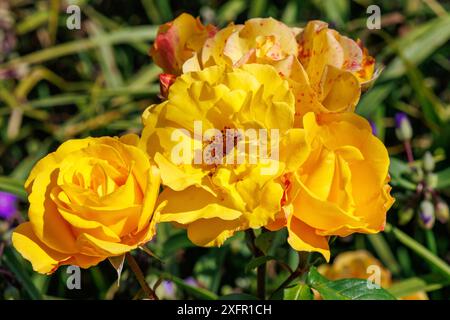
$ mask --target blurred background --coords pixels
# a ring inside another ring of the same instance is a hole
[[[185,12],[201,17],[202,21],[223,27],[231,21],[241,23],[252,17],[273,17],[293,26],[303,27],[308,20],[324,20],[343,34],[362,41],[383,71],[373,87],[362,96],[356,111],[371,121],[375,133],[387,145],[391,158],[391,182],[396,203],[389,213],[386,232],[376,235],[359,235],[332,240],[332,264],[318,268],[328,277],[367,277],[367,266],[376,264],[382,268],[382,285],[399,298],[450,299],[448,200],[450,195],[450,40],[450,1],[424,0],[377,1],[356,0],[311,1],[301,0],[190,0],[76,1],[54,0],[0,0],[0,299],[42,299],[46,298],[113,299],[141,298],[142,294],[132,273],[125,267],[118,288],[115,271],[107,261],[82,273],[81,290],[68,290],[66,284],[69,275],[64,266],[51,276],[43,276],[33,272],[30,265],[10,245],[10,232],[26,215],[27,204],[23,183],[35,162],[67,139],[89,136],[118,135],[141,130],[140,115],[147,106],[158,101],[160,69],[151,62],[148,51],[160,25]],[[256,283],[255,265],[249,264],[251,253],[245,244],[245,234],[238,234],[220,249],[195,248],[182,231],[160,224],[157,236],[148,246],[160,258],[152,258],[143,252],[136,252],[136,258],[160,297],[167,299],[190,298],[212,299],[229,294],[254,294]],[[298,255],[286,246],[286,231],[259,235],[260,247],[272,258],[268,262],[268,292],[275,290],[297,264]],[[367,28],[367,20],[373,12],[367,13],[369,5],[377,5],[381,14],[381,29]],[[319,266],[325,262],[314,254],[311,262]],[[80,28],[76,28],[78,8],[80,15]]]

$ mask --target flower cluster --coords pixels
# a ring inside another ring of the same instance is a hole
[[[347,236],[353,233],[375,233],[383,230],[387,212],[394,200],[390,195],[388,153],[382,142],[375,137],[368,121],[354,113],[362,91],[374,78],[374,60],[360,43],[340,34],[321,21],[311,21],[303,28],[292,28],[272,18],[247,20],[243,25],[231,24],[220,30],[187,14],[183,14],[174,20],[161,26],[150,52],[155,63],[163,69],[160,79],[162,102],[148,107],[142,116],[144,128],[140,137],[129,135],[119,138],[91,138],[68,141],[36,165],[26,183],[30,201],[29,222],[20,225],[13,235],[14,246],[32,263],[35,270],[49,274],[62,264],[76,264],[86,268],[110,257],[119,256],[150,240],[158,222],[169,222],[186,229],[190,240],[198,246],[218,246],[238,231],[262,228],[273,230],[288,228],[289,244],[297,251],[320,252],[328,261],[330,257],[329,236]]]

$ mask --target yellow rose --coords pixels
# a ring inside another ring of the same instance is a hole
[[[358,250],[356,251],[350,251],[341,253],[335,257],[332,264],[323,264],[318,267],[318,271],[327,278],[331,280],[336,280],[348,278],[367,279],[374,272],[367,269],[371,266],[375,266],[379,268],[380,272],[380,284],[382,288],[387,288],[391,286],[392,282],[390,271],[385,268],[380,261],[375,258],[371,253],[365,250]]]
[[[286,64],[291,65],[298,51],[298,47],[295,36],[298,30],[287,26],[281,22],[271,18],[255,18],[246,21],[244,25],[237,25],[231,24],[218,32],[212,37],[206,40],[200,54],[187,61],[184,67],[184,71],[197,71],[208,66],[219,65],[225,65],[237,67],[243,64],[250,63],[271,64],[281,71]]]
[[[293,248],[299,251],[319,251],[328,261],[330,256],[327,240],[329,236],[347,236],[355,232],[368,233],[375,233],[384,229],[387,211],[395,200],[389,194],[391,187],[386,183],[390,180],[388,176],[389,158],[384,144],[373,135],[369,124],[364,118],[352,113],[330,114],[321,114],[307,113],[303,119],[304,129],[292,129],[285,145],[280,157],[286,164],[286,173],[282,180],[285,186],[285,193],[282,201],[283,209],[276,222],[271,225],[270,229],[277,229],[286,225],[289,232],[289,242]]]
[[[231,24],[206,40],[202,48],[183,64],[183,72],[198,71],[207,67],[217,65],[224,65],[238,67],[247,63],[271,64],[281,75],[290,81],[296,100],[296,121],[295,126],[301,126],[303,115],[310,111],[322,113],[354,111],[361,94],[362,86],[370,82],[373,74],[374,60],[360,44],[328,28],[326,23],[318,21],[311,21],[304,29],[292,28],[272,18],[257,18],[248,20],[242,25]]]
[[[298,36],[299,50],[298,57],[300,61],[305,68],[312,82],[316,85],[323,81],[322,86],[327,85],[327,68],[333,67],[343,71],[351,72],[359,80],[358,82],[363,83],[370,80],[374,73],[375,60],[369,55],[367,49],[363,47],[361,41],[356,42],[348,37],[341,35],[335,30],[328,28],[328,24],[324,22],[315,20],[308,22],[306,26]]]
[[[54,152],[46,156],[36,164],[25,184],[29,197],[29,221],[18,226],[12,236],[13,245],[25,258],[31,262],[35,271],[47,274],[54,272],[60,265],[76,265],[85,268],[95,265],[106,258],[121,255],[148,241],[153,237],[158,216],[158,210],[154,210],[160,184],[159,170],[150,164],[148,156],[136,146],[127,144],[136,142],[138,138],[133,135],[127,135],[121,140],[109,137],[80,139],[70,140],[64,143]]]
[[[360,97],[363,84],[371,78],[373,73],[374,59],[367,55],[367,49],[362,50],[358,43],[347,37],[340,35],[337,31],[330,29],[325,22],[317,21],[310,21],[297,37],[299,47],[298,56],[301,67],[293,65],[294,70],[291,75],[296,98],[296,126],[301,126],[302,118],[307,112],[324,113],[353,112]]]
[[[371,253],[365,250],[359,250],[355,251],[350,251],[341,253],[336,257],[331,265],[327,264],[323,264],[319,266],[318,271],[327,278],[331,280],[336,280],[350,278],[363,279],[367,279],[373,274],[373,270],[370,270],[369,267],[375,266],[379,268],[380,272],[380,284],[384,289],[391,287],[393,284],[390,271],[383,266],[381,262],[374,257]],[[427,294],[423,291],[419,291],[411,295],[401,297],[402,300],[428,300]],[[320,298],[320,294],[316,291],[315,294],[316,298]]]
[[[182,73],[182,67],[185,62],[195,54],[199,52],[207,38],[213,36],[216,31],[216,27],[212,25],[204,26],[198,18],[196,19],[189,14],[183,13],[172,21],[160,26],[154,43],[150,51],[150,53],[155,63],[163,69],[165,73],[178,75]]]
[[[167,186],[160,196],[160,201],[167,200],[167,205],[161,213],[161,221],[173,222],[186,228],[191,241],[200,246],[220,245],[237,231],[249,228],[258,228],[272,221],[281,208],[280,201],[283,191],[280,183],[273,180],[279,177],[284,167],[273,155],[271,146],[279,145],[275,134],[270,129],[275,129],[281,142],[294,122],[294,99],[288,84],[271,65],[247,64],[238,69],[221,66],[210,67],[198,72],[192,72],[180,76],[170,88],[168,98],[165,102],[149,107],[143,114],[144,127],[140,146],[150,154],[160,168],[163,185]],[[249,133],[261,130],[267,131],[267,140],[260,135],[253,137]],[[268,157],[263,157],[259,151],[262,145],[266,146]],[[181,152],[178,148],[183,141],[188,147]],[[208,136],[208,130],[218,131],[218,135]],[[256,153],[250,151],[250,146],[259,146]],[[223,150],[226,141],[230,141],[230,148]],[[238,156],[243,156],[245,161],[239,163]],[[200,122],[201,131],[197,130]],[[257,144],[263,139],[263,144]]]

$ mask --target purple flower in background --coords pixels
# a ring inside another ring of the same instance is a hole
[[[371,126],[373,135],[376,136],[378,136],[378,132],[375,122],[374,123],[371,119],[369,122]]]
[[[197,282],[193,277],[189,277],[185,279],[184,278],[184,282],[189,285],[194,287],[198,287],[198,283]]]
[[[422,226],[426,229],[430,229],[433,227],[435,220],[435,213],[434,206],[430,201],[426,200],[425,200],[420,203],[420,207],[419,216],[421,220],[422,224]]]
[[[17,209],[17,203],[18,197],[10,193],[0,191],[0,217],[6,219],[8,219],[16,213]]]
[[[397,137],[400,141],[404,141],[411,140],[413,135],[413,130],[410,122],[408,116],[404,113],[399,112],[401,113],[396,113],[395,118],[396,133]]]
[[[175,292],[173,283],[170,281],[163,280],[162,285],[166,294],[169,296],[174,296]]]
[[[400,128],[403,122],[405,121],[409,121],[409,120],[406,114],[402,112],[400,112],[395,114],[395,124],[397,128]]]

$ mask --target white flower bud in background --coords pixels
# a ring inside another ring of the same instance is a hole
[[[412,172],[411,177],[414,182],[418,183],[422,181],[423,181],[424,177],[424,173],[422,168],[418,166],[411,168],[413,169]]]
[[[438,181],[438,177],[437,175],[433,173],[428,173],[426,177],[426,183],[428,187],[432,189],[436,188]]]
[[[432,154],[428,151],[424,154],[423,159],[423,169],[427,172],[433,172],[433,171],[435,168],[435,162]]]
[[[396,131],[397,138],[401,141],[411,140],[411,139],[413,135],[413,130],[410,122],[409,119],[406,114],[402,113],[397,113],[395,116]]]
[[[414,215],[414,211],[413,208],[408,208],[400,210],[399,209],[398,216],[398,224],[401,225],[405,225],[410,222]]]
[[[422,227],[426,229],[430,229],[434,226],[435,220],[435,216],[434,207],[430,200],[425,200],[420,203],[420,209],[419,214],[421,225]]]
[[[448,222],[449,218],[449,208],[446,202],[441,199],[437,202],[435,210],[436,214],[436,218],[443,224]]]

